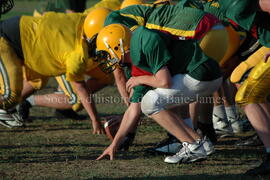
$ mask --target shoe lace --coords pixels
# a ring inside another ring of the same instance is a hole
[[[189,144],[187,142],[183,142],[182,145],[182,146],[181,150],[174,155],[174,156],[178,156],[184,154],[187,156],[191,155],[190,154],[190,149],[188,147]]]

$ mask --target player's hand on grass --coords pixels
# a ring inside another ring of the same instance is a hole
[[[138,77],[131,77],[127,82],[126,84],[126,88],[128,92],[131,92],[132,88],[137,86],[141,84],[140,83],[138,80],[139,80]]]
[[[111,145],[104,150],[104,152],[95,160],[100,160],[107,156],[109,156],[110,160],[113,160],[114,158],[115,153],[116,151],[116,147],[115,146],[111,144]]]
[[[91,133],[95,134],[99,134],[97,135],[104,134],[105,134],[104,128],[103,127],[99,121],[93,121],[92,124],[93,128],[93,132]]]

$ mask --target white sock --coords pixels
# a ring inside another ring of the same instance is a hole
[[[214,106],[213,111],[213,115],[215,115],[222,119],[226,119],[227,118],[224,105],[217,105],[219,106]]]
[[[35,106],[36,104],[35,103],[34,96],[33,95],[29,96],[26,100],[32,105],[30,106]]]
[[[184,123],[191,128],[194,129],[194,128],[191,118],[186,118],[185,120],[184,118]]]
[[[226,114],[229,120],[230,119],[236,120],[237,118],[237,114],[236,110],[235,105],[233,105],[231,106],[225,107]]]
[[[266,150],[267,153],[270,153],[270,147],[267,147]]]

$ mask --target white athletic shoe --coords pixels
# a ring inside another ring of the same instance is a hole
[[[201,143],[196,142],[192,144],[186,143],[188,142],[183,142],[182,145],[183,146],[180,150],[180,151],[175,154],[176,155],[166,157],[164,161],[164,162],[169,163],[188,163],[197,161],[206,159],[207,157],[206,152]]]
[[[223,119],[214,114],[213,114],[212,118],[213,120],[213,124],[216,134],[220,135],[220,137],[232,136],[233,135],[233,131],[230,123],[227,119]]]
[[[227,118],[231,125],[233,132],[234,133],[239,133],[243,132],[243,125],[239,116],[235,119],[236,118],[227,117]]]
[[[208,137],[204,136],[205,137],[201,140],[198,140],[197,142],[202,144],[204,149],[205,149],[207,155],[210,155],[214,153],[215,151],[214,145],[212,143],[209,139]]]
[[[10,128],[15,127],[20,127],[24,125],[23,122],[21,118],[16,110],[17,109],[13,109],[8,111],[1,109],[0,110],[0,124],[1,124],[6,127]]]

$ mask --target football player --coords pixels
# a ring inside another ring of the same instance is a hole
[[[75,113],[82,109],[82,105],[78,97],[76,92],[71,84],[66,80],[65,75],[55,77],[59,85],[59,91],[51,94],[41,95],[33,95],[29,97],[34,91],[40,89],[46,85],[48,78],[41,79],[41,78],[33,80],[29,83],[25,83],[28,91],[24,91],[22,99],[28,97],[26,101],[23,101],[19,108],[19,113],[24,121],[27,121],[29,116],[29,108],[33,106],[41,106],[57,108],[55,112],[58,115],[75,119],[84,118]],[[91,42],[88,44],[94,45],[95,43],[94,39],[95,35],[103,26],[106,17],[111,10],[110,9],[114,10],[119,9],[120,5],[120,0],[102,0],[86,10],[83,14],[88,14],[84,24],[84,30],[86,35]],[[93,93],[94,92],[113,82],[113,78],[109,75],[104,73],[97,68],[87,73],[86,80],[88,84]],[[41,13],[34,11],[34,16],[40,16],[47,11],[52,11],[58,9],[54,9],[46,8],[48,9]],[[93,52],[95,51],[91,50],[92,56],[94,56]],[[93,45],[91,48],[92,49],[96,48]],[[56,101],[57,99],[61,99],[61,101]],[[55,7],[58,4],[54,4]],[[108,7],[109,9],[103,9]]]
[[[235,100],[243,109],[252,125],[256,131],[263,143],[266,149],[267,154],[266,159],[260,166],[250,170],[246,172],[251,175],[266,174],[270,173],[270,143],[269,139],[270,129],[270,120],[269,122],[270,114],[270,108],[269,104],[267,100],[268,93],[270,89],[269,84],[270,77],[269,68],[270,70],[269,61],[269,56],[270,48],[262,47],[253,54],[245,61],[238,66],[233,72],[231,76],[231,81],[239,84],[240,88],[238,90],[236,95]]]
[[[32,17],[28,16],[14,17],[1,22],[0,56],[1,58],[1,98],[0,102],[1,112],[1,123],[7,126],[21,126],[22,122],[15,109],[15,107],[20,100],[21,93],[23,89],[23,77],[22,68],[24,65],[25,73],[25,79],[29,81],[45,77],[59,76],[65,74],[68,81],[70,81],[81,100],[81,102],[92,120],[93,132],[99,134],[103,133],[103,129],[101,125],[90,93],[84,81],[84,76],[86,72],[96,68],[98,64],[93,61],[91,54],[93,50],[88,39],[83,27],[86,16],[85,14],[74,13],[66,14],[50,12],[41,17]]]
[[[227,48],[227,43],[233,39],[233,36],[238,36],[233,33],[227,33],[227,30],[221,25],[215,29],[211,30],[211,26],[218,22],[217,18],[202,11],[198,9],[189,8],[185,8],[180,6],[172,6],[167,2],[164,3],[148,4],[130,6],[120,10],[112,12],[108,17],[105,23],[106,25],[112,23],[119,23],[127,25],[132,31],[141,25],[145,25],[147,27],[160,30],[173,35],[177,39],[185,40],[190,39],[195,39],[200,41],[200,45],[206,53],[212,53],[209,51],[213,50],[209,44],[209,42],[216,42],[217,38],[225,46],[218,50],[223,51],[223,52],[216,52],[221,55],[224,51],[229,52]],[[114,72],[115,80],[122,76],[117,75],[121,68],[117,68]],[[122,96],[127,100],[128,96],[125,90],[122,90]],[[200,35],[204,36],[202,42]],[[216,57],[215,59],[220,59],[220,57]],[[160,16],[161,13],[164,16]],[[123,89],[125,88],[117,88],[119,89]],[[185,19],[182,18],[184,15]],[[209,23],[204,23],[206,21]]]
[[[105,69],[108,70],[113,70],[118,63],[122,64],[129,64],[132,70],[131,72],[132,76],[128,81],[126,85],[128,91],[134,90],[131,99],[131,104],[125,113],[119,130],[113,142],[98,159],[100,159],[107,155],[112,159],[121,139],[135,122],[130,118],[142,110],[144,114],[154,119],[167,130],[178,138],[182,143],[183,147],[176,155],[165,158],[165,162],[171,163],[186,162],[192,162],[206,158],[206,153],[199,135],[181,121],[179,117],[167,109],[174,105],[180,105],[187,104],[196,100],[196,95],[201,96],[210,94],[220,86],[222,80],[218,65],[213,59],[208,57],[200,50],[197,41],[180,41],[173,38],[169,35],[160,31],[148,29],[144,27],[140,27],[132,33],[125,25],[113,24],[104,28],[99,34],[97,38],[97,53],[103,54],[103,63],[107,62]],[[107,60],[108,55],[110,57],[108,61]],[[151,90],[151,87],[157,89]],[[185,153],[188,151],[193,153]]]

